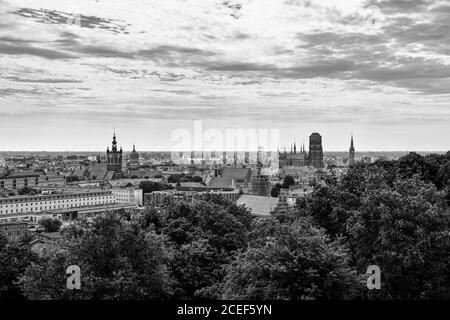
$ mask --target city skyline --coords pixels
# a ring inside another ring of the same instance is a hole
[[[124,153],[130,153],[134,147],[141,152],[176,152],[181,151],[188,152],[192,151],[199,152],[232,152],[237,151],[242,152],[246,151],[257,152],[258,148],[215,148],[176,148],[158,149],[154,147],[146,148],[141,146],[135,141],[141,141],[138,139],[128,139],[128,143],[122,143],[121,135],[117,134],[118,142],[117,141],[118,148],[123,149]],[[79,152],[103,153],[106,149],[111,147],[111,141],[106,142],[108,143],[101,143],[105,145],[105,148],[91,149],[87,148],[83,149],[73,149],[69,148],[55,149],[42,149],[39,145],[26,149],[21,149],[19,145],[16,149],[7,149],[2,145],[0,145],[0,153],[15,152],[50,152],[54,153]],[[303,147],[304,147],[307,152],[309,149],[309,144],[307,138],[303,139],[299,139],[291,138],[287,145],[281,144],[277,144],[272,148],[262,147],[262,151],[278,151],[282,153],[285,151],[289,153],[296,144],[298,150]],[[411,150],[405,149],[361,149],[357,147],[357,141],[356,144],[356,152],[437,152],[439,153],[448,151],[448,149],[415,149]],[[351,134],[348,139],[347,144],[347,148],[340,149],[332,148],[324,148],[324,152],[348,152],[351,143],[351,139],[356,140],[355,135]],[[102,136],[106,135],[103,131],[98,133]],[[327,146],[326,139],[323,144]],[[111,139],[112,135],[109,135],[109,141]],[[173,141],[171,144],[174,145]]]
[[[171,134],[179,128],[191,128],[193,121],[202,120],[206,126],[223,131],[227,129],[272,128],[280,130],[280,146],[288,146],[295,139],[301,143],[311,131],[323,134],[325,150],[348,150],[350,132],[355,132],[356,150],[418,150],[431,151],[448,149],[450,80],[449,35],[445,32],[450,17],[446,1],[353,0],[349,1],[264,0],[202,1],[167,0],[162,4],[155,1],[135,1],[132,7],[120,1],[60,1],[0,0],[0,136],[5,137],[0,144],[1,150],[102,150],[109,139],[111,127],[119,126],[124,147],[134,141],[144,150],[171,151]]]

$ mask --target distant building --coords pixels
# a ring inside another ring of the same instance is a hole
[[[108,173],[106,179],[106,180],[115,179],[119,179],[123,178],[122,164],[123,160],[123,151],[121,147],[118,151],[116,137],[115,132],[113,136],[112,147],[110,151],[108,147],[106,152],[107,160],[107,169]]]
[[[309,138],[309,152],[306,152],[304,145],[297,153],[297,147],[295,143],[291,148],[290,153],[286,153],[286,149],[283,153],[279,153],[279,159],[280,167],[290,166],[292,167],[296,167],[311,166],[317,169],[324,167],[323,157],[322,138],[319,133],[312,133]]]
[[[322,139],[321,135],[318,133],[314,133],[310,135],[309,142],[309,156],[308,154],[309,165],[310,165],[315,168],[322,168],[324,167],[323,160],[323,156]]]
[[[24,187],[36,187],[42,182],[40,178],[40,173],[35,173],[37,174],[18,175],[20,174],[10,174],[9,176],[5,177],[0,177],[0,188],[10,189],[20,189]]]
[[[282,215],[287,213],[288,211],[289,205],[288,203],[289,189],[282,188],[280,191],[278,199],[279,199],[278,203],[273,212],[274,215]]]
[[[24,187],[36,188],[53,184],[56,185],[62,185],[65,181],[63,176],[53,175],[46,175],[39,173],[28,173],[16,172],[8,175],[9,176],[0,177],[0,189],[16,190],[20,189]]]
[[[234,178],[232,177],[213,177],[210,182],[209,187],[214,188],[228,188],[235,189],[236,187],[236,182]]]
[[[261,168],[262,164],[260,162],[257,167],[257,171],[256,175],[252,178],[251,185],[251,193],[257,195],[266,196],[270,196],[271,188],[271,184],[269,178],[269,176],[261,174]]]
[[[139,168],[140,165],[139,160],[139,154],[135,149],[135,144],[133,144],[133,149],[130,154],[129,157],[129,166],[132,170],[133,169]]]
[[[349,150],[349,164],[352,165],[355,163],[355,151],[353,137],[353,133],[351,136],[351,142]]]
[[[104,205],[115,204],[115,198],[111,191],[101,190],[89,190],[87,191],[75,191],[63,193],[14,196],[12,197],[0,198],[0,220],[14,219],[18,217],[34,221],[38,220],[39,213],[45,212],[56,215],[62,212],[75,212],[77,208],[97,206]]]
[[[0,233],[3,233],[10,241],[18,239],[26,235],[28,229],[27,228],[27,223],[23,221],[0,221]]]
[[[248,168],[225,167],[224,167],[221,172],[221,176],[225,178],[229,178],[233,179],[237,188],[246,188],[248,183],[250,182],[251,176],[251,170]]]
[[[306,151],[304,147],[304,145],[298,153],[297,151],[296,144],[295,142],[293,147],[291,146],[290,154],[285,151],[285,152],[279,154],[279,158],[280,164],[281,167],[288,166],[300,167],[307,166],[309,165],[308,156],[307,152]]]
[[[133,203],[139,206],[143,206],[143,191],[142,189],[132,188],[124,188],[118,187],[120,188],[115,188],[111,189],[113,194],[115,198],[115,202],[121,204]]]
[[[270,217],[271,212],[275,209],[278,203],[279,199],[274,197],[245,194],[242,194],[236,202],[237,205],[244,205],[251,210],[254,215],[261,217]]]

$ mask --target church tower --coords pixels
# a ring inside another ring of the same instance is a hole
[[[118,151],[115,132],[114,132],[112,144],[112,149],[107,148],[106,154],[107,158],[107,171],[114,172],[114,177],[122,177],[123,175],[122,168],[123,152],[121,147]]]
[[[129,156],[130,163],[129,161],[130,168],[131,168],[135,169],[139,167],[139,154],[136,150],[135,148],[135,144],[133,142],[133,148]]]
[[[355,151],[353,137],[353,133],[351,136],[351,142],[349,150],[349,165],[353,165],[355,162]]]
[[[321,135],[318,133],[313,133],[310,135],[309,144],[309,165],[313,166],[315,168],[322,168],[324,167],[323,160],[323,156],[322,139]]]

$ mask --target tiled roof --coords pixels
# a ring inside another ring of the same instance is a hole
[[[231,177],[214,177],[211,182],[209,187],[214,188],[233,188],[233,178]]]
[[[89,179],[92,180],[102,180],[106,176],[107,170],[107,164],[105,163],[100,163],[102,164],[98,164],[91,168],[89,174]]]
[[[114,177],[115,172],[113,171],[108,171],[105,176],[104,179],[105,180],[107,180],[108,181],[113,179]]]
[[[180,186],[183,187],[192,187],[197,188],[199,187],[202,188],[206,186],[198,182],[180,182]]]
[[[243,179],[247,178],[250,172],[250,169],[248,168],[242,168],[225,167],[222,171],[222,177],[231,177],[237,179]]]

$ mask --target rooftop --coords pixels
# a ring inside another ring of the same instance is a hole
[[[236,203],[238,205],[244,205],[251,210],[252,213],[258,216],[270,216],[270,214],[275,208],[278,203],[279,199],[274,197],[263,196],[244,194],[239,197]]]

